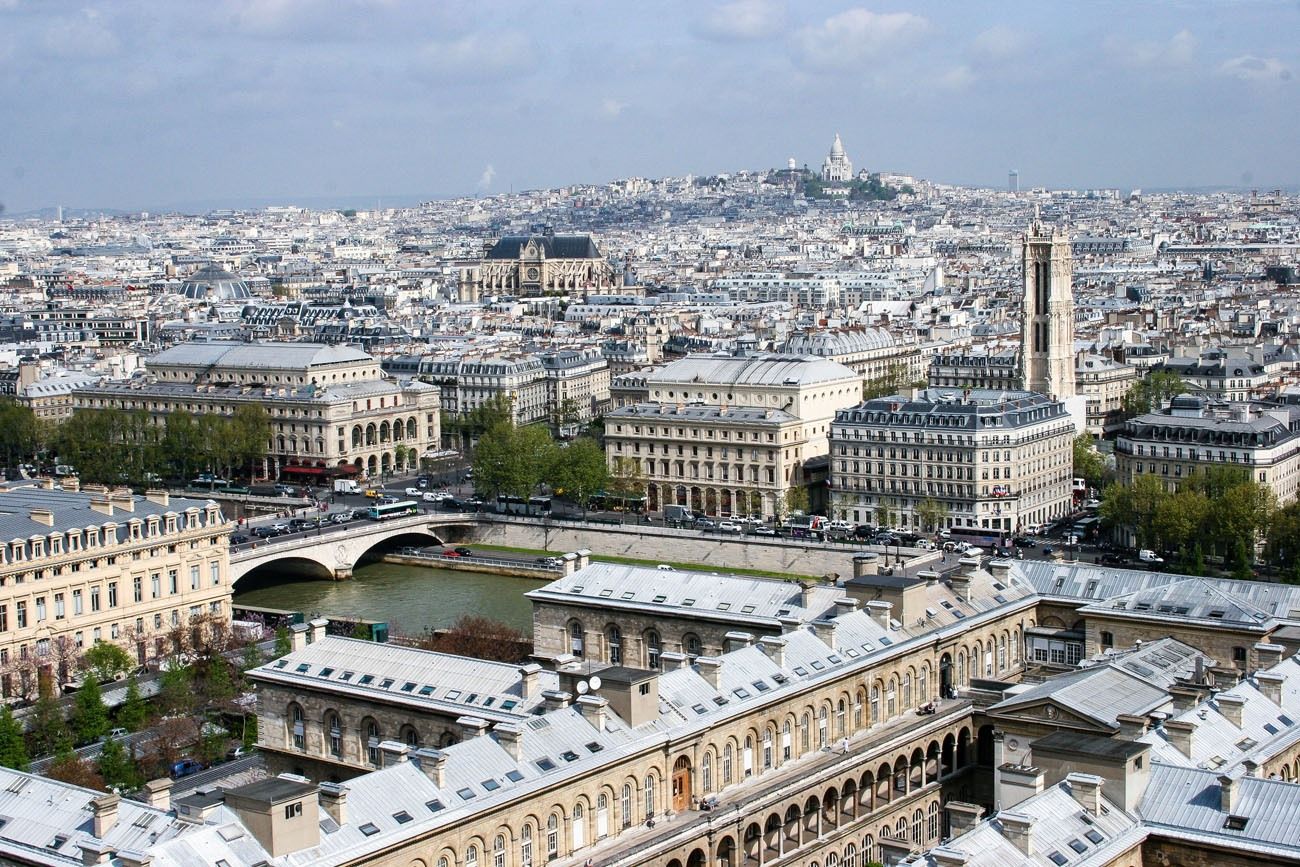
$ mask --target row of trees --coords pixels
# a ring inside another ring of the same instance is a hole
[[[74,465],[83,481],[113,484],[125,481],[141,482],[157,478],[191,479],[196,471],[207,470],[226,478],[240,474],[253,478],[266,453],[272,429],[267,411],[258,404],[243,404],[229,417],[212,414],[195,415],[183,410],[167,415],[165,426],[158,426],[146,410],[78,410],[55,432],[52,444],[61,461]]]
[[[1274,529],[1275,498],[1268,487],[1252,479],[1244,469],[1229,467],[1209,467],[1184,479],[1176,491],[1170,491],[1159,477],[1147,474],[1137,476],[1131,485],[1113,483],[1104,489],[1099,514],[1111,524],[1130,528],[1139,547],[1177,555],[1183,570],[1191,574],[1203,574],[1205,556],[1222,556],[1226,566],[1241,577],[1250,578],[1255,540]]]
[[[473,464],[475,486],[480,496],[493,497],[504,495],[526,499],[540,492],[544,486],[585,506],[597,494],[605,491],[611,479],[604,452],[596,441],[588,437],[581,437],[566,444],[557,443],[545,426],[540,425],[516,426],[508,421],[499,421],[479,438]]]

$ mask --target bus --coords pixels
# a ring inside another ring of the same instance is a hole
[[[826,529],[826,518],[818,515],[792,514],[786,518],[783,525],[792,538],[810,538],[821,541],[824,537]]]
[[[954,527],[949,528],[949,542],[964,542],[973,546],[988,549],[1006,546],[1009,542],[1009,532],[972,527]]]
[[[498,495],[496,503],[496,512],[504,514],[540,516],[550,515],[552,502],[551,496],[536,496],[526,499],[516,496]]]
[[[415,501],[405,500],[386,504],[376,504],[369,507],[368,513],[369,519],[381,521],[393,518],[420,514],[420,506]]]

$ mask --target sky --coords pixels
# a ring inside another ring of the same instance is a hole
[[[145,209],[387,197],[393,202],[649,177],[784,167],[788,158],[817,168],[838,131],[856,168],[901,172],[943,182],[1004,187],[1009,168],[1019,169],[1022,187],[1271,187],[1300,183],[1300,0],[1122,0],[960,0],[906,4],[790,0],[514,0],[81,0],[0,0],[0,202],[10,214],[51,206]]]

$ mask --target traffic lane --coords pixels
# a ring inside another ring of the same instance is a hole
[[[232,775],[246,772],[263,765],[263,758],[258,752],[245,757],[216,764],[204,770],[176,779],[173,785],[173,798],[213,785]]]
[[[231,544],[231,551],[238,551],[249,550],[258,546],[296,539],[313,538],[339,532],[346,532],[351,525],[370,520],[364,517],[353,517],[338,523],[331,522],[327,520],[321,525],[295,530],[264,538],[254,536],[246,532],[242,534],[250,536],[249,541]],[[274,523],[287,523],[282,520]]]

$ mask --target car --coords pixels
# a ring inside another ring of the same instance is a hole
[[[740,525],[732,521],[725,520],[718,523],[716,528],[719,532],[730,533],[740,533],[742,529]]]
[[[1049,556],[1055,553],[1055,547],[1048,545],[1050,546],[1046,546],[1042,549],[1042,553],[1046,556]]]
[[[342,524],[350,520],[350,513],[346,512],[337,512],[328,516],[328,521],[333,524]]]
[[[1100,556],[1098,562],[1102,565],[1109,565],[1118,566],[1126,564],[1127,560],[1121,555],[1113,553],[1105,553]]]
[[[204,765],[196,759],[190,758],[183,758],[173,764],[171,771],[171,778],[177,779],[194,774],[204,769]]]
[[[260,526],[252,529],[252,535],[263,540],[275,537],[281,534],[271,526]]]
[[[289,530],[297,531],[308,527],[311,523],[308,519],[302,518],[293,518],[288,523]]]
[[[433,503],[439,502],[443,498],[439,493],[433,492],[423,492],[421,497],[424,502]]]
[[[1025,536],[1019,536],[1012,539],[1012,546],[1019,548],[1035,548],[1037,544],[1036,540]]]
[[[915,547],[922,550],[935,550],[936,547],[934,542],[928,539],[921,538],[915,543]]]
[[[364,495],[367,498],[374,499],[378,498],[382,496],[381,492],[377,489],[370,488],[365,490]]]
[[[943,540],[948,540],[951,534],[948,529],[940,528],[936,533],[937,537]]]
[[[227,761],[231,761],[251,755],[251,749],[241,744],[233,746],[227,750],[225,757]]]
[[[972,557],[976,558],[981,557],[986,553],[982,548],[972,546],[968,546],[961,552],[963,557]]]
[[[441,556],[445,558],[455,559],[461,556],[456,550],[452,549],[446,549],[441,552]]]
[[[471,549],[465,546],[461,546],[454,549],[457,554],[462,557],[471,557],[475,556],[475,552]]]
[[[668,564],[661,564],[656,565],[656,569],[660,571],[675,571],[674,567]]]
[[[563,564],[563,559],[556,557],[543,557],[535,559],[536,564],[549,568],[560,568]]]
[[[277,522],[270,525],[269,529],[273,530],[277,535],[289,533],[290,529],[289,525]]]
[[[776,531],[771,527],[767,526],[757,526],[752,530],[752,535],[758,536],[773,537],[778,535]]]
[[[414,497],[419,498],[424,494],[420,487],[407,487],[405,490],[405,495],[409,497]]]
[[[248,535],[241,533],[233,533],[230,538],[230,544],[235,545],[244,544],[250,541],[250,539]]]
[[[700,518],[695,521],[694,527],[698,530],[712,530],[717,529],[717,524],[713,520],[706,518]]]
[[[108,739],[116,739],[120,737],[125,737],[129,735],[127,729],[120,727],[111,728],[108,734]]]
[[[423,489],[427,487],[429,483],[428,479],[424,477],[420,477],[417,481],[418,488]]]

